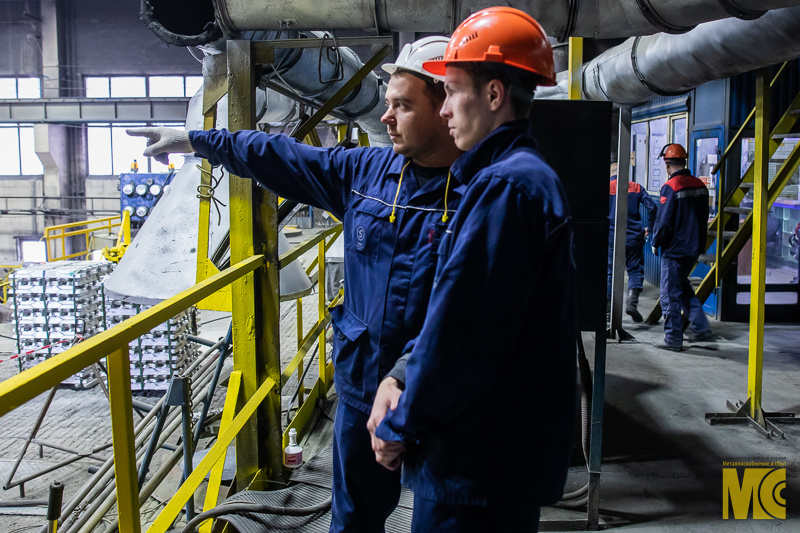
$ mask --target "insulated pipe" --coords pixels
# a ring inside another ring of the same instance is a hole
[[[185,8],[186,3],[172,0],[142,0],[141,19],[154,33],[167,42],[178,45],[206,44],[220,38],[233,36],[243,31],[260,30],[320,30],[353,29],[376,30],[380,32],[428,32],[450,34],[461,21],[477,10],[495,5],[497,0],[473,0],[468,2],[453,0],[342,0],[323,2],[312,0],[289,0],[258,2],[251,0],[202,0],[192,3],[192,10]],[[683,33],[700,23],[731,17],[753,19],[771,9],[800,5],[800,0],[573,0],[556,2],[541,0],[512,0],[504,3],[529,13],[542,25],[548,34],[562,40],[570,36],[597,38],[618,38],[662,32]]]
[[[749,21],[729,19],[706,23],[683,35],[678,36],[663,34],[629,39],[624,43],[605,52],[586,64],[583,69],[583,90],[585,100],[611,101],[623,105],[633,105],[664,95],[681,94],[710,81],[729,77],[763,67],[800,57],[800,6],[773,10],[758,19]],[[558,86],[538,89],[537,98],[554,99],[565,98],[567,87],[566,72],[558,75]]]

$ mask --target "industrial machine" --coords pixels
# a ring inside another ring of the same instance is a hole
[[[140,228],[164,193],[164,188],[168,186],[175,174],[174,168],[167,173],[139,173],[134,169],[138,169],[135,160],[131,172],[121,174],[119,187],[120,193],[120,210],[129,212],[131,223],[131,228],[134,232]]]

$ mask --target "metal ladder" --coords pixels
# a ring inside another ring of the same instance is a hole
[[[752,235],[752,217],[751,208],[739,207],[747,193],[753,186],[753,167],[751,166],[744,175],[739,183],[724,199],[721,190],[717,213],[710,223],[706,245],[707,253],[701,255],[697,261],[709,265],[710,269],[695,291],[697,298],[703,303],[720,284],[721,279]],[[800,117],[800,94],[798,94],[770,133],[769,148],[770,159],[786,137],[800,137],[800,133],[790,133]],[[768,209],[771,207],[790,180],[800,163],[800,142],[798,142],[778,170],[768,187]],[[720,171],[732,149],[740,140],[745,129],[754,117],[755,109],[753,109],[710,174],[713,175]],[[646,324],[657,324],[662,314],[659,301],[646,318]],[[745,220],[740,223],[737,230],[724,230],[731,219],[738,219],[740,215],[746,215]],[[785,62],[769,85],[773,86],[788,66]],[[715,246],[715,252],[708,252],[717,242],[722,242],[724,246]],[[722,239],[717,238],[721,233]]]

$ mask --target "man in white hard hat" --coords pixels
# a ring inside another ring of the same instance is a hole
[[[345,250],[345,303],[333,310],[335,383],[340,398],[334,426],[332,532],[383,532],[385,520],[398,504],[400,489],[400,473],[387,470],[375,462],[366,423],[378,385],[419,332],[424,320],[437,261],[436,250],[461,197],[449,177],[449,167],[460,154],[449,134],[446,121],[438,115],[445,97],[441,79],[423,70],[422,63],[442,56],[449,40],[443,37],[428,37],[404,46],[395,63],[382,67],[392,75],[386,91],[386,112],[383,117],[394,148],[322,149],[307,146],[286,136],[253,131],[181,131],[164,128],[129,129],[129,133],[149,138],[145,155],[161,157],[172,152],[194,152],[234,174],[256,180],[279,195],[329,211],[342,221]]]
[[[446,74],[446,100],[441,109],[457,146],[466,152],[450,167],[463,192],[458,211],[439,247],[439,259],[426,320],[406,365],[406,386],[397,403],[375,429],[375,457],[390,469],[398,468],[402,456],[404,483],[415,493],[411,532],[537,532],[540,506],[554,503],[562,497],[571,452],[575,401],[576,333],[578,329],[570,214],[559,178],[537,151],[529,128],[535,86],[555,84],[552,50],[542,27],[529,14],[503,5],[475,12],[454,31],[443,60],[426,62],[424,68],[436,74]],[[542,424],[520,414],[530,407],[545,412]]]

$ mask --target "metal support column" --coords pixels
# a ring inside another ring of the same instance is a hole
[[[568,41],[568,96],[570,100],[578,100],[582,99],[582,68],[583,46],[583,39],[580,37],[570,37]]]
[[[619,114],[618,168],[617,173],[617,197],[615,215],[614,248],[612,266],[611,321],[608,338],[616,338],[621,341],[626,340],[633,340],[633,336],[622,329],[622,315],[624,296],[624,284],[628,207],[627,197],[630,171],[631,123],[631,107],[620,107]]]
[[[603,330],[595,332],[595,353],[593,375],[590,438],[590,446],[588,466],[589,476],[589,487],[587,507],[587,530],[599,530],[600,481],[602,458],[602,441],[604,400],[606,368],[606,343],[602,340]]]
[[[766,265],[765,261],[766,249],[767,197],[769,153],[769,133],[770,93],[767,74],[764,68],[757,73],[756,84],[755,151],[754,167],[752,253],[750,305],[749,350],[748,373],[748,398],[750,402],[750,416],[764,427],[763,416],[761,409],[764,327],[765,285]]]
[[[269,377],[280,384],[279,337],[279,287],[277,221],[277,197],[251,180],[230,175],[230,230],[231,262],[236,263],[256,254],[263,254],[267,262],[264,266],[232,283],[232,318],[234,353],[234,371],[242,372],[242,392],[239,403],[241,409]],[[261,469],[269,479],[276,479],[282,473],[281,460],[280,386],[270,390],[254,416],[236,437],[237,480],[252,479]],[[255,90],[256,78],[250,41],[232,40],[227,42],[229,126],[230,131],[255,128]]]

